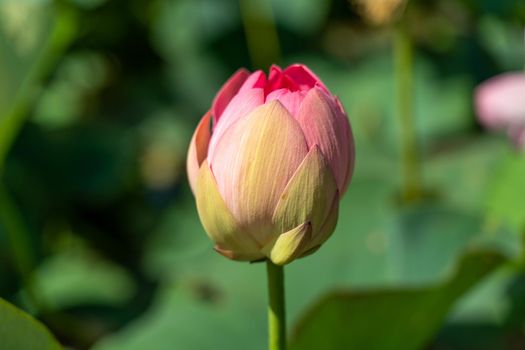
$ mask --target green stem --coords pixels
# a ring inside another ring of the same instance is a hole
[[[269,260],[267,262],[268,287],[269,297],[269,307],[268,311],[269,323],[269,350],[286,350],[286,327],[285,306],[284,283],[284,270],[282,266],[276,265]]]
[[[413,110],[413,48],[411,38],[407,28],[406,22],[402,18],[395,31],[394,44],[395,78],[396,82],[396,112],[400,126],[403,181],[403,188],[402,193],[404,201],[411,201],[417,199],[421,194],[421,173],[419,156]]]

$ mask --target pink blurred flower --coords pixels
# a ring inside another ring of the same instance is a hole
[[[272,65],[268,77],[261,71],[251,73],[241,68],[225,83],[216,96],[209,111],[204,115],[195,132],[188,151],[187,167],[190,184],[196,197],[198,212],[206,232],[215,243],[218,252],[232,259],[252,261],[267,258],[278,264],[284,264],[315,250],[331,235],[337,222],[338,204],[350,181],[354,163],[354,143],[347,116],[338,99],[332,95],[318,77],[303,65],[295,64],[283,69]]]
[[[484,82],[477,87],[475,94],[475,102],[478,118],[483,125],[491,129],[501,130],[505,130],[516,146],[521,149],[525,146],[525,74],[521,72],[515,72],[513,73],[507,73],[496,76]]]

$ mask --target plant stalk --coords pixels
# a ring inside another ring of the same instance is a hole
[[[284,282],[284,267],[275,264],[268,260],[267,263],[267,268],[269,300],[268,316],[269,326],[269,350],[286,350],[286,326],[285,305]]]
[[[402,196],[404,201],[412,201],[418,198],[422,192],[420,159],[417,141],[413,109],[413,50],[412,41],[408,30],[406,21],[403,19],[396,25],[394,40],[394,52],[396,95],[396,112],[400,127],[401,147],[403,181],[402,190]]]
[[[240,0],[240,4],[241,16],[247,41],[247,46],[252,62],[253,68],[266,69],[272,64],[277,63],[280,59],[280,48],[278,35],[275,23],[271,1],[267,0]]]

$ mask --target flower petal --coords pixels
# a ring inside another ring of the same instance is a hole
[[[307,67],[301,64],[293,64],[288,67],[283,71],[284,75],[288,77],[302,90],[308,90],[315,87],[317,85],[323,90],[328,93],[328,90],[321,80]]]
[[[299,86],[289,77],[285,75],[280,67],[276,65],[272,65],[270,69],[269,78],[268,76],[268,81],[265,87],[265,95],[269,95],[273,91],[281,89],[285,89],[290,91],[294,91],[299,90]]]
[[[342,195],[346,189],[348,184],[353,164],[354,154],[353,138],[352,138],[348,120],[345,115],[341,114],[334,99],[329,96],[319,88],[316,87],[310,90],[304,100],[297,115],[297,119],[303,130],[309,147],[317,144],[330,165],[334,175],[339,190]]]
[[[313,254],[319,250],[321,246],[319,245],[316,246],[305,251],[299,256],[299,258],[303,258]]]
[[[280,232],[285,232],[297,226],[301,223],[309,221],[312,225],[312,230],[313,234],[320,230],[331,208],[335,196],[337,192],[337,186],[331,170],[328,164],[317,145],[314,145],[290,180],[282,194],[274,212],[272,220]]]
[[[264,88],[266,83],[266,77],[264,72],[260,70],[258,70],[250,75],[243,84],[239,90],[239,93],[254,88]]]
[[[192,137],[188,151],[187,162],[187,172],[190,185],[192,192],[196,193],[196,184],[200,167],[202,163],[206,158],[208,153],[208,147],[211,135],[210,131],[211,113],[208,111],[202,118],[197,127]]]
[[[262,252],[275,264],[280,265],[284,265],[294,260],[302,254],[310,241],[312,228],[310,223],[306,222],[278,236],[271,242],[269,244],[262,248]]]
[[[298,113],[300,106],[306,95],[306,91],[296,91],[292,92],[287,89],[279,89],[271,92],[266,98],[266,102],[274,100],[279,100],[287,109],[291,115],[295,117]]]
[[[265,94],[267,95],[271,92],[280,88],[280,82],[282,78],[282,70],[279,66],[274,64],[270,68],[268,76],[268,81],[265,88]]]
[[[330,237],[333,233],[337,225],[338,220],[339,202],[339,196],[340,195],[336,194],[332,203],[328,214],[321,228],[316,232],[312,233],[312,239],[306,249],[308,251],[312,251],[326,242]]]
[[[236,95],[240,88],[243,84],[250,74],[246,69],[242,68],[234,73],[226,82],[221,88],[215,97],[212,104],[212,112],[215,123],[216,123],[222,114],[228,104],[232,98]]]
[[[200,171],[197,184],[196,199],[198,213],[207,234],[222,250],[227,250],[238,256],[249,256],[250,260],[254,257],[260,257],[260,247],[250,235],[242,231],[227,207],[223,199],[220,194],[212,172],[207,161],[203,161]]]
[[[224,111],[219,121],[215,126],[209,148],[210,159],[212,158],[217,144],[220,139],[231,125],[241,118],[246,116],[253,110],[260,105],[264,103],[264,94],[263,89],[255,88],[256,89],[251,89],[240,92],[232,99]]]
[[[265,258],[265,254],[264,256],[260,251],[256,252],[233,251],[231,250],[225,249],[218,245],[217,244],[214,248],[215,251],[224,256],[232,260],[241,261],[249,261],[251,262],[259,260]]]
[[[272,231],[271,220],[274,211],[281,194],[290,179],[307,153],[307,145],[300,127],[283,106],[276,100],[259,107],[246,117],[239,120],[227,130],[223,137],[219,140],[213,156],[209,158],[221,194],[236,220],[242,228],[252,233],[257,241],[262,244],[266,244],[277,233]]]
[[[337,115],[339,122],[340,127],[344,130],[345,139],[349,140],[349,159],[348,166],[346,170],[346,174],[344,177],[344,183],[343,187],[340,191],[343,195],[346,191],[351,181],[355,165],[355,145],[353,137],[352,128],[348,120],[348,117],[338,97],[335,97],[335,100],[337,108]]]
[[[475,95],[476,108],[479,119],[487,128],[504,128],[513,125],[520,124],[525,125],[525,104],[523,100],[525,95],[525,74],[521,72],[515,73],[507,73],[498,75],[480,84],[476,90]]]

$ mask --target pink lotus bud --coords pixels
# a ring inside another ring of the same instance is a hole
[[[494,77],[484,82],[477,87],[475,94],[475,102],[478,116],[481,123],[487,127],[493,129],[502,129],[506,130],[509,136],[518,148],[523,148],[525,145],[525,74],[520,72],[502,74]]]
[[[354,157],[354,144],[350,126],[346,114],[338,100],[306,66],[295,63],[284,70],[272,65],[268,78],[262,71],[250,73],[243,69],[236,72],[220,90],[214,100],[210,111],[205,114],[195,131],[188,154],[187,165],[189,180],[196,199],[198,212],[206,232],[215,243],[215,249],[224,256],[236,260],[252,261],[267,258],[278,264],[285,264],[316,250],[331,234],[336,226],[339,202],[348,185],[353,171]]]

